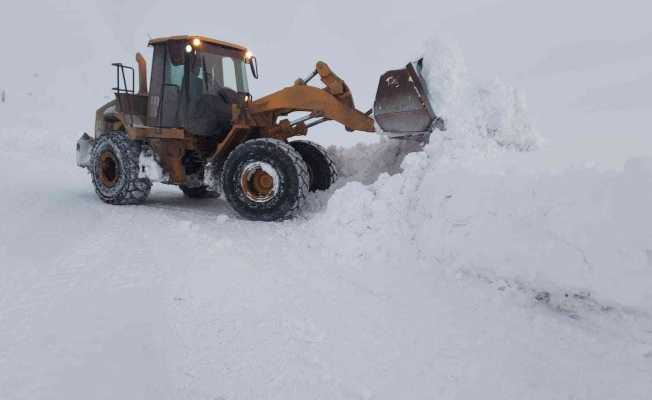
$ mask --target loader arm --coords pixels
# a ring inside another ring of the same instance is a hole
[[[275,117],[283,116],[295,111],[302,111],[311,112],[315,116],[322,117],[339,122],[351,131],[374,132],[374,120],[365,114],[341,101],[327,90],[307,85],[296,85],[279,90],[252,103],[249,107],[249,111],[254,119],[258,116],[271,115]]]
[[[336,121],[344,125],[348,131],[356,131],[375,132],[373,119],[355,108],[352,94],[345,82],[334,73],[326,63],[319,61],[313,73],[307,80],[298,79],[293,86],[287,87],[262,98],[250,104],[248,110],[252,118],[262,124],[271,122],[275,123],[277,117],[287,115],[292,112],[299,111],[310,112],[312,116]],[[326,87],[322,89],[307,84],[315,75],[319,75],[321,80]]]

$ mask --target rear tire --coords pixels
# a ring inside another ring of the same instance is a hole
[[[296,140],[289,143],[301,156],[309,168],[310,180],[310,191],[313,192],[320,190],[328,190],[337,179],[338,175],[335,164],[332,160],[325,148],[318,144],[307,140]]]
[[[139,178],[139,158],[142,143],[130,140],[125,132],[112,132],[101,136],[97,139],[91,153],[90,168],[91,174],[96,193],[101,200],[110,204],[120,205],[137,204],[141,203],[146,199],[150,192],[152,185],[148,178]]]
[[[274,139],[264,138],[251,140],[241,144],[234,149],[227,158],[222,169],[222,186],[226,198],[234,209],[245,218],[258,221],[271,221],[287,219],[297,214],[303,204],[309,189],[309,173],[306,164],[299,153],[286,142]]]

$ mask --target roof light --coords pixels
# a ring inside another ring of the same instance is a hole
[[[194,38],[192,41],[192,46],[197,47],[199,47],[201,44],[201,40],[198,38]]]
[[[253,54],[250,50],[247,50],[245,54],[245,59],[248,61],[252,59],[254,55]]]

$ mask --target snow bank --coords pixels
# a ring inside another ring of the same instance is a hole
[[[484,149],[491,145],[521,150],[532,150],[537,148],[540,138],[530,125],[524,100],[516,90],[498,79],[485,83],[477,82],[469,73],[459,49],[436,38],[428,41],[423,55],[424,59],[423,73],[427,83],[433,108],[447,122],[447,130],[442,136],[470,146],[479,146]]]
[[[526,155],[513,160],[514,151],[534,150],[540,140],[528,121],[522,97],[513,89],[497,80],[488,86],[476,84],[471,80],[457,50],[433,40],[426,51],[425,69],[433,103],[448,122],[448,131],[433,134],[431,142],[420,151],[410,142],[390,141],[338,151],[336,155],[347,183],[333,193],[323,212],[314,216],[315,229],[330,232],[320,245],[336,251],[336,255],[351,264],[390,263],[399,268],[407,263],[438,269],[451,274],[462,273],[491,281],[499,279],[532,289],[533,293],[562,296],[580,293],[606,303],[649,308],[652,303],[652,239],[649,206],[652,202],[652,160],[631,160],[622,172],[603,173],[590,169],[576,169],[557,174],[545,172],[521,172],[529,170]]]

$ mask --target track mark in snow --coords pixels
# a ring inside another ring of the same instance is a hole
[[[474,270],[461,270],[462,275],[470,279],[483,282],[501,293],[510,293],[521,298],[521,302],[541,305],[556,314],[561,315],[581,327],[605,332],[613,336],[624,338],[641,346],[652,346],[652,315],[641,310],[610,304],[605,304],[593,298],[589,292],[576,292],[571,290],[535,288],[525,283],[514,280],[491,276]]]

